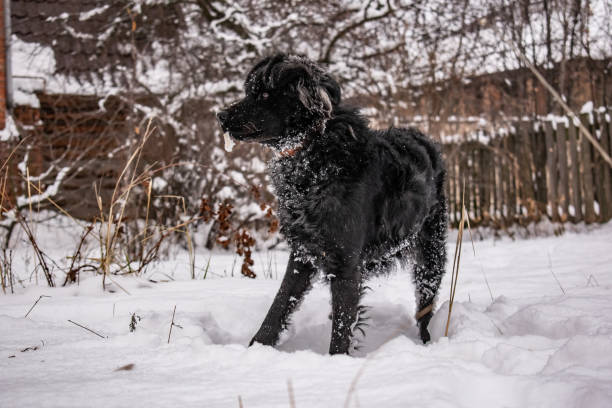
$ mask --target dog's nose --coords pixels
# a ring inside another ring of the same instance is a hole
[[[222,111],[218,111],[216,114],[218,121],[222,124],[226,121],[229,115],[226,111],[220,110]]]

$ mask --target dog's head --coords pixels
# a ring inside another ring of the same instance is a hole
[[[335,80],[315,63],[303,57],[278,54],[258,62],[247,76],[245,83],[245,97],[217,113],[217,117],[223,130],[236,140],[262,143],[275,147],[279,147],[287,143],[300,141],[304,136],[324,129],[326,120],[331,117],[334,107],[339,104],[341,96],[339,86]]]

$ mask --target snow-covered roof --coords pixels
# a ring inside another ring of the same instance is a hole
[[[27,43],[13,33],[10,41],[11,63],[13,87],[13,104],[18,105],[25,105],[39,108],[39,101],[35,94],[39,92],[54,94],[65,94],[106,95],[112,92],[116,87],[107,75],[106,82],[104,77],[93,76],[86,82],[66,74],[57,73],[56,55],[51,47],[35,43]]]

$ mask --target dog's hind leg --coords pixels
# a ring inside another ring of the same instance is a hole
[[[417,321],[421,340],[426,344],[431,338],[427,327],[433,315],[434,302],[445,270],[446,262],[446,246],[447,224],[446,206],[439,204],[435,211],[429,215],[415,241],[413,251],[414,257],[413,278],[415,283],[417,310],[415,317]]]
[[[282,331],[288,326],[290,315],[300,304],[305,294],[312,287],[312,280],[316,272],[316,268],[310,263],[296,260],[294,254],[292,253],[289,260],[284,278],[272,304],[260,328],[249,344],[249,346],[256,342],[259,343],[272,346],[276,344]]]

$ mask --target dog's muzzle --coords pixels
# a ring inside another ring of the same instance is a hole
[[[222,110],[223,111],[218,111],[216,115],[220,123],[222,123],[228,119],[226,118],[230,115],[227,112]]]
[[[222,128],[222,129],[226,130],[225,129],[224,125],[227,120],[229,116],[229,114],[227,111],[221,110],[216,113],[217,122],[218,121]]]

